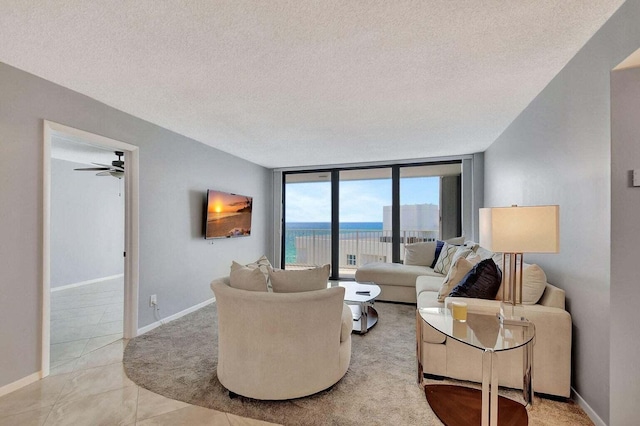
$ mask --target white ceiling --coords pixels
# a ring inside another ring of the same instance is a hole
[[[80,140],[75,140],[65,135],[53,134],[51,142],[51,157],[76,163],[84,164],[91,167],[93,163],[97,163],[110,165],[112,161],[117,160],[117,158],[114,151],[101,148],[88,144]]]
[[[268,167],[279,167],[409,159],[472,153],[485,150],[621,5],[623,0],[508,0],[340,1],[335,0],[247,1],[171,1],[141,0],[87,1],[1,0],[0,23],[0,61],[72,89],[131,114],[230,153]]]

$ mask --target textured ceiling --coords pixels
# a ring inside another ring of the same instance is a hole
[[[410,159],[484,151],[620,6],[624,0],[544,0],[306,1],[168,1],[0,0],[0,61],[72,89],[124,111],[227,152],[268,167],[279,167]]]

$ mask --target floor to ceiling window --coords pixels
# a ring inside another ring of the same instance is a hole
[[[392,233],[390,215],[385,214],[392,204],[392,169],[388,167],[353,170],[343,170],[339,172],[339,242],[338,246],[339,254],[339,278],[354,278],[357,267],[370,262],[390,262],[392,258]],[[389,220],[384,220],[387,215]]]
[[[400,244],[407,244],[428,241],[434,241],[440,237],[440,175],[436,174],[435,166],[400,167]],[[400,250],[401,259],[404,260],[404,250]]]
[[[427,241],[450,237],[450,233],[460,232],[461,215],[460,162],[398,166],[339,169],[304,172],[285,172],[283,186],[284,212],[282,248],[282,267],[289,269],[305,268],[331,263],[333,279],[352,279],[358,267],[371,262],[402,262],[404,244]]]
[[[331,192],[331,172],[311,172],[305,173],[286,174],[284,178],[284,191],[286,202],[286,207],[284,217],[284,227],[283,256],[285,269],[302,269],[331,263],[331,217],[332,211]]]

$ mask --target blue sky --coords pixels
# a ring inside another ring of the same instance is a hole
[[[383,206],[391,205],[391,179],[380,180],[363,180],[343,181],[340,185],[340,222],[383,222]],[[330,222],[331,214],[331,187],[330,182],[315,182],[311,183],[291,183],[286,185],[286,222]],[[401,204],[422,204],[429,203],[438,205],[439,201],[439,177],[401,178]]]

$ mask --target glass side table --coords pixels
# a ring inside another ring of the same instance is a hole
[[[535,336],[535,325],[525,320],[518,324],[503,324],[495,314],[467,312],[467,322],[453,320],[450,308],[421,308],[416,311],[417,331],[418,383],[424,387],[429,404],[441,421],[447,425],[468,424],[469,415],[463,420],[460,410],[467,404],[460,402],[455,403],[457,398],[467,400],[481,397],[481,426],[498,426],[498,407],[505,412],[500,422],[507,424],[506,416],[510,417],[508,424],[526,425],[529,421],[525,407],[533,403],[532,373],[533,365],[533,340]],[[482,391],[451,385],[424,385],[421,351],[422,345],[422,327],[430,326],[452,339],[482,351]],[[525,406],[509,399],[498,396],[498,352],[516,349],[523,347],[523,394]]]

